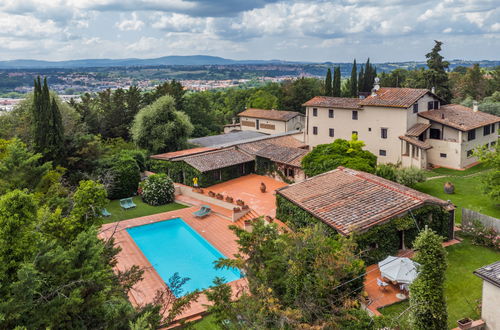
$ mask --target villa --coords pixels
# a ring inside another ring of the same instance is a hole
[[[472,153],[478,147],[492,148],[497,142],[498,136],[496,123],[500,122],[500,117],[478,111],[477,106],[472,109],[456,104],[443,105],[443,100],[427,89],[397,88],[382,88],[375,86],[373,93],[364,99],[318,96],[306,102],[305,142],[311,147],[321,144],[331,143],[336,138],[349,140],[356,133],[360,140],[364,141],[368,150],[376,155],[379,163],[400,163],[406,167],[425,168],[439,166],[462,170],[473,165],[479,160]]]

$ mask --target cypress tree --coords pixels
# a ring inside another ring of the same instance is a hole
[[[364,76],[365,78],[364,72],[364,68],[362,65],[358,76],[358,90],[359,92],[363,92],[364,86]]]
[[[340,68],[338,65],[334,70],[334,75],[332,87],[332,95],[335,97],[340,97],[341,93],[341,73]]]
[[[38,76],[34,83],[34,92],[33,121],[34,139],[35,151],[40,153],[44,156],[44,160],[55,160],[59,161],[63,148],[63,137],[64,135],[61,115],[55,98],[51,98],[46,78],[44,78],[43,88],[39,77]]]
[[[357,68],[356,59],[354,59],[353,66],[351,71],[350,86],[350,96],[353,97],[357,97],[358,93]]]
[[[325,95],[327,96],[331,96],[333,95],[332,90],[332,77],[331,70],[332,69],[328,68],[325,80]]]
[[[363,92],[370,92],[373,83],[373,79],[372,75],[373,75],[372,71],[372,67],[370,63],[370,59],[368,58],[366,63],[365,66],[363,82]]]

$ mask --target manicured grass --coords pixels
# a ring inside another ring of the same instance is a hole
[[[461,208],[464,207],[493,217],[500,218],[500,206],[497,205],[487,196],[483,192],[482,174],[478,174],[470,177],[456,176],[450,176],[442,178],[433,179],[417,184],[415,188],[420,191],[434,196],[444,200],[450,200],[458,207],[456,211],[456,222],[461,224]],[[444,193],[444,184],[449,181],[455,185],[455,194],[448,194]]]
[[[112,200],[105,208],[113,215],[104,218],[104,223],[110,223],[123,220],[144,216],[181,209],[187,206],[176,203],[172,203],[160,206],[152,206],[142,202],[141,198],[136,196],[137,197],[133,197],[133,202],[138,206],[135,208],[127,210],[123,210],[120,205],[118,200]]]
[[[217,330],[221,328],[214,323],[215,317],[212,315],[208,315],[204,317],[199,321],[193,324],[193,329],[198,330]]]
[[[451,246],[446,249],[448,253],[448,267],[446,272],[445,289],[445,294],[448,311],[448,327],[453,328],[457,326],[456,321],[462,318],[467,317],[478,319],[480,315],[476,307],[481,298],[482,292],[482,280],[472,273],[476,269],[496,261],[500,259],[500,253],[491,249],[470,244],[469,240],[465,240],[462,243]],[[396,317],[409,306],[408,300],[379,310],[383,314],[389,317]],[[400,319],[402,329],[409,329],[405,312],[405,316]]]
[[[465,170],[456,170],[445,168],[438,168],[434,169],[429,173],[433,173],[437,175],[461,176],[464,176],[480,172],[488,169],[488,167],[483,163],[479,163],[481,164],[476,165]]]

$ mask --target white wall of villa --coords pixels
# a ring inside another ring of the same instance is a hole
[[[481,317],[486,323],[486,330],[496,330],[500,329],[500,288],[486,281],[483,281],[482,298],[482,308]]]

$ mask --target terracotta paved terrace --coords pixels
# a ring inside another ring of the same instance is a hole
[[[220,193],[225,196],[230,196],[235,199],[241,199],[257,213],[264,216],[268,215],[274,218],[276,214],[276,200],[274,190],[288,185],[284,182],[278,181],[268,177],[255,174],[250,174],[232,180],[211,186],[205,189],[207,192],[211,190],[216,193]],[[262,181],[265,184],[267,189],[265,193],[260,192],[260,185]]]
[[[109,239],[112,235],[115,239],[115,243],[122,249],[117,258],[117,264],[116,269],[122,271],[128,269],[134,265],[138,266],[145,270],[142,280],[136,284],[129,293],[129,298],[133,305],[140,306],[153,301],[157,291],[167,289],[167,286],[143,254],[126,230],[128,228],[176,218],[181,218],[191,227],[207,240],[226,257],[232,257],[237,251],[236,235],[227,227],[233,222],[213,214],[200,219],[191,214],[199,208],[197,206],[183,209],[107,224],[101,226],[100,238],[105,239]],[[178,320],[183,319],[194,319],[207,310],[203,305],[209,303],[204,295],[201,295],[197,302],[193,303],[188,310],[177,318]],[[234,288],[244,288],[248,285],[246,279],[241,279],[229,283]]]

